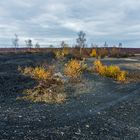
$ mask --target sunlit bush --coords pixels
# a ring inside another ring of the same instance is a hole
[[[63,79],[54,76],[54,72],[53,68],[49,67],[50,68],[46,69],[43,67],[37,67],[33,68],[31,67],[27,67],[23,68],[19,67],[20,72],[24,75],[29,76],[34,79],[38,81],[38,85],[36,86],[32,89],[28,89],[24,91],[25,96],[24,96],[20,99],[30,100],[34,102],[38,102],[55,103],[63,103],[66,99],[66,95],[64,89],[64,84]]]
[[[110,65],[112,66],[107,66],[105,69],[105,73],[103,74],[107,77],[113,78],[116,79],[118,75],[121,71],[119,67],[114,65]]]
[[[61,50],[57,50],[59,51],[56,51],[56,58],[59,59],[63,58],[64,56],[64,55]]]
[[[92,49],[92,50],[90,54],[91,57],[96,57],[97,55],[96,49]]]
[[[126,71],[122,71],[118,66],[114,65],[107,66],[102,64],[103,63],[99,60],[96,60],[94,63],[94,71],[100,74],[100,75],[112,78],[118,81],[122,81],[122,82],[126,80],[127,72]]]
[[[63,58],[67,55],[69,54],[69,49],[65,47],[63,49],[56,51],[56,58],[59,59]]]
[[[41,80],[45,80],[51,78],[52,74],[52,72],[50,70],[46,71],[45,68],[41,67],[36,67],[33,71],[33,78]]]
[[[117,76],[117,80],[120,81],[124,82],[125,81],[126,81],[127,72],[125,71],[121,71]]]
[[[43,67],[36,67],[34,68],[30,67],[26,67],[22,69],[21,70],[22,74],[29,76],[30,76],[35,79],[40,80],[46,80],[50,78],[51,78],[52,74],[53,74],[52,70],[45,70],[45,68]]]
[[[62,54],[65,56],[69,54],[69,49],[65,47],[62,49]]]
[[[94,63],[94,71],[102,75],[104,75],[105,71],[105,69],[106,67],[102,64],[100,60],[95,60]]]
[[[83,71],[86,67],[86,65],[78,60],[74,60],[76,59],[72,60],[71,60],[66,64],[65,65],[64,71],[65,75],[71,78],[77,78],[81,75]]]

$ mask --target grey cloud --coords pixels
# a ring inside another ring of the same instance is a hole
[[[140,10],[140,1],[136,0],[118,0],[114,1],[110,0],[73,0],[69,1],[63,0],[18,0],[6,0],[4,1],[0,1],[0,32],[1,42],[5,42],[5,39],[1,39],[6,37],[10,39],[15,32],[22,38],[26,38],[41,39],[41,38],[46,39],[46,43],[48,40],[53,38],[57,40],[64,39],[74,40],[78,31],[83,29],[86,33],[88,38],[89,43],[93,42],[97,42],[101,45],[104,41],[108,41],[111,45],[120,41],[126,44],[124,45],[130,47],[130,46],[139,47],[140,45],[140,14],[139,16]]]

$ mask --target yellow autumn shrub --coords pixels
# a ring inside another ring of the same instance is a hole
[[[103,75],[105,71],[105,67],[101,62],[100,60],[95,60],[94,63],[94,68],[95,72],[99,73],[99,74]]]
[[[59,59],[60,59],[69,54],[69,52],[68,48],[65,47],[61,50],[56,51],[56,58]]]
[[[33,78],[40,80],[45,80],[51,78],[52,74],[51,71],[47,70],[49,71],[45,70],[45,68],[41,67],[37,67],[33,69]]]
[[[61,50],[57,50],[59,51],[56,51],[56,58],[59,59],[63,58],[64,56],[64,55]]]
[[[18,99],[30,100],[34,102],[38,102],[53,103],[61,103],[65,102],[67,95],[66,97],[64,86],[63,80],[60,78],[56,78],[54,77],[54,73],[53,68],[55,67],[48,67],[48,69],[46,69],[42,66],[43,67],[34,67],[36,68],[28,67],[23,68],[19,67],[18,70],[24,75],[30,76],[32,78],[36,79],[38,81],[38,85],[31,89],[27,89],[23,92],[24,94],[24,96],[20,98],[20,96]]]
[[[117,76],[117,80],[120,81],[124,82],[125,81],[126,81],[127,72],[125,71],[121,71]]]
[[[105,75],[104,76],[116,79],[117,76],[120,72],[121,71],[119,67],[114,65],[109,65],[111,66],[107,66],[105,70]]]
[[[69,49],[66,47],[65,46],[62,50],[62,53],[64,56],[69,54]]]
[[[91,57],[96,57],[97,55],[96,49],[92,49],[92,50],[90,54]]]
[[[126,80],[127,72],[125,71],[123,71],[120,69],[121,68],[115,65],[111,65],[109,66],[103,65],[101,61],[99,60],[95,60],[94,65],[94,71],[100,74],[100,75],[112,78],[118,81],[124,82]]]
[[[83,70],[82,63],[78,60],[74,60],[76,59],[72,60],[71,60],[66,64],[65,65],[64,71],[65,75],[71,78],[76,78],[80,76],[82,74]]]
[[[52,74],[52,71],[50,70],[45,70],[45,68],[43,67],[36,67],[34,68],[30,67],[26,67],[21,69],[20,68],[21,73],[25,75],[30,76],[35,79],[40,80],[46,80],[50,78],[51,78]]]

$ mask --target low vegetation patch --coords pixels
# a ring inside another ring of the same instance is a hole
[[[91,53],[90,54],[91,57],[97,57],[97,54],[96,49],[92,49]]]
[[[94,63],[94,71],[98,73],[103,76],[109,77],[115,79],[115,80],[123,82],[126,81],[127,72],[126,71],[122,71],[118,66],[114,65],[107,66],[102,64],[100,60],[96,60]]]
[[[63,49],[59,50],[56,51],[56,57],[57,59],[61,59],[65,57],[65,56],[69,54],[69,49],[65,47]]]
[[[41,84],[40,84],[32,89],[28,89],[24,91],[25,96],[23,97],[22,98],[22,99],[34,101],[32,102],[38,102],[53,103],[61,103],[65,102],[66,98],[66,93],[65,95],[64,87],[61,85],[58,86],[55,82],[55,84],[52,84],[48,86],[45,85],[47,83],[43,83],[43,85]]]
[[[59,59],[63,58],[64,56],[63,52],[61,50],[57,50],[59,51],[56,51],[56,58]]]
[[[19,67],[18,69],[23,75],[28,76],[32,78],[37,81],[38,84],[34,88],[25,90],[24,93],[25,96],[19,98],[26,100],[30,100],[34,102],[57,103],[62,103],[66,101],[70,95],[68,95],[68,93],[67,89],[71,89],[75,86],[77,87],[79,83],[81,83],[83,79],[81,81],[83,71],[88,71],[87,64],[85,64],[85,60],[81,61],[76,59],[71,59],[71,60],[67,62],[64,66],[63,71],[63,73],[59,72],[55,72],[56,70],[54,66],[46,65],[35,67],[27,67],[23,68]],[[94,61],[94,62],[92,70],[90,68],[89,71],[98,73],[103,76],[112,78],[116,80],[121,82],[125,82],[126,80],[127,72],[120,69],[120,67],[113,65],[108,66],[103,64],[100,60],[99,60]],[[83,83],[82,86],[84,87]]]
[[[37,80],[47,80],[51,78],[53,74],[53,71],[51,69],[47,70],[43,67],[34,67],[36,68],[28,67],[23,68],[25,69],[21,69],[22,74],[29,76],[32,78],[36,79]]]
[[[64,88],[64,82],[60,77],[56,77],[55,78],[53,69],[50,68],[46,69],[43,67],[36,67],[34,68],[30,67],[27,67],[23,68],[19,68],[20,72],[24,75],[29,76],[34,79],[38,81],[38,85],[32,89],[28,89],[24,91],[25,96],[23,97],[21,97],[21,99],[30,100],[34,102],[38,102],[55,103],[62,103],[66,100],[66,96]]]
[[[78,61],[80,60],[72,59],[74,60],[70,60],[66,65],[65,63],[64,74],[70,78],[75,79],[79,78],[84,70],[85,70],[87,66],[86,63],[85,65],[83,61]]]
[[[64,75],[59,72],[57,73],[55,73],[54,67],[49,67],[48,65],[40,67],[34,67],[36,68],[31,67],[27,67],[23,68],[19,67],[18,69],[23,75],[28,76],[32,78],[38,82],[38,85],[36,86],[32,89],[28,89],[24,91],[24,96],[18,99],[20,99],[29,100],[35,102],[55,103],[61,103],[65,102],[68,96],[65,89],[67,89],[65,86],[69,84],[70,87],[73,84],[70,82],[77,82],[78,78],[79,80],[82,73],[86,68],[86,64],[84,64],[84,61],[80,61],[75,59],[72,60],[70,60],[64,67]]]

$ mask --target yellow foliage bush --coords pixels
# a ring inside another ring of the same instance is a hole
[[[116,78],[121,71],[119,67],[114,65],[110,65],[112,66],[108,66],[105,68],[105,72],[104,74],[107,78],[108,77],[116,79]]]
[[[46,80],[50,78],[51,78],[52,74],[52,71],[50,70],[45,70],[45,68],[43,67],[36,67],[34,68],[30,67],[26,67],[20,70],[22,73],[22,74],[30,76],[35,79],[40,80]]]
[[[62,49],[62,52],[64,56],[69,54],[69,49],[65,47]]]
[[[61,50],[56,51],[56,58],[60,59],[69,54],[69,52],[68,48],[65,48],[65,47]]]
[[[120,81],[124,82],[125,81],[126,81],[127,72],[125,71],[121,71],[117,76],[117,80]]]
[[[118,66],[113,65],[107,66],[102,64],[100,60],[96,60],[94,63],[94,71],[98,73],[103,76],[109,77],[115,79],[115,80],[124,82],[126,80],[127,72],[126,71],[122,71]]]
[[[25,96],[24,96],[18,99],[30,100],[34,102],[38,102],[53,103],[61,103],[65,102],[66,98],[66,96],[64,86],[63,80],[60,78],[55,78],[54,75],[53,67],[48,67],[48,70],[43,67],[37,67],[33,68],[31,67],[27,67],[23,68],[19,67],[18,70],[24,75],[30,76],[31,77],[37,80],[38,80],[38,86],[36,86],[32,89],[28,89],[24,91]]]
[[[35,69],[34,67],[32,74],[33,74],[33,78],[40,80],[45,80],[51,78],[52,74],[51,71],[47,70],[49,71],[44,70],[46,69],[42,67],[36,67]]]
[[[64,57],[64,53],[63,55],[62,51],[58,50],[60,51],[56,51],[56,58],[59,59],[63,58]]]
[[[99,73],[99,74],[103,75],[105,71],[105,66],[102,64],[100,60],[95,60],[94,64],[94,68],[95,72]]]
[[[79,77],[82,73],[86,66],[87,65],[82,64],[80,61],[76,60],[70,60],[65,66],[64,71],[65,75],[71,78],[75,78]]]
[[[97,55],[96,49],[92,49],[92,50],[90,54],[91,57],[96,57]]]

